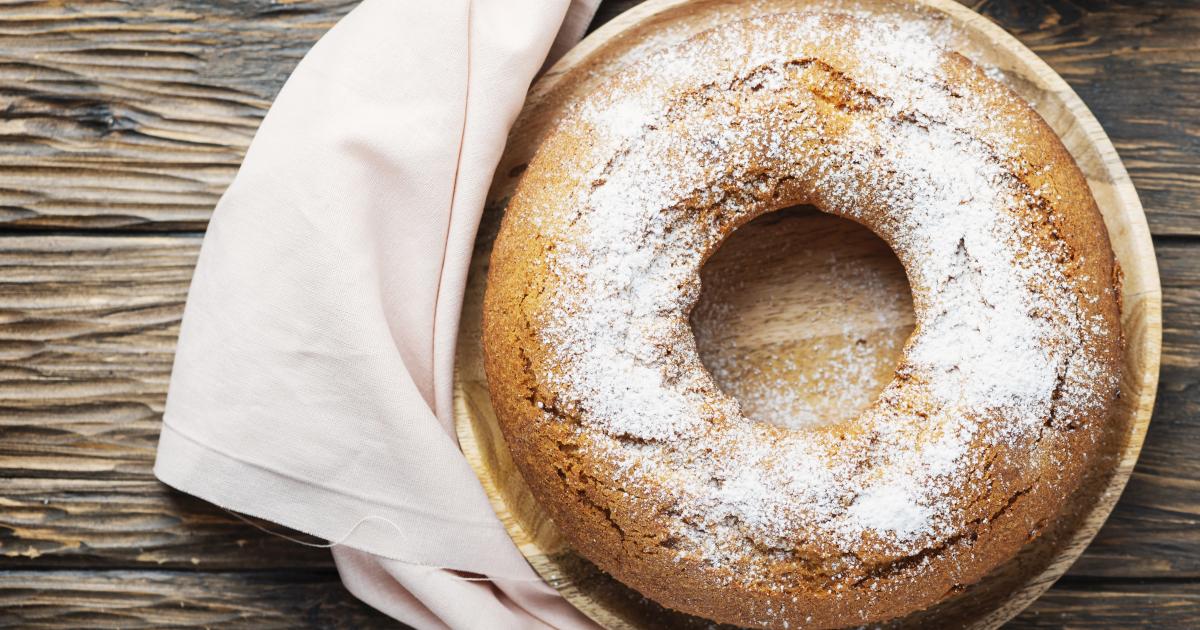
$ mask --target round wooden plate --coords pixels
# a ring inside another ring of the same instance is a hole
[[[1104,216],[1124,276],[1122,321],[1126,340],[1124,375],[1112,425],[1111,454],[1065,508],[1062,518],[1018,556],[977,584],[931,608],[896,622],[899,626],[994,628],[1015,615],[1045,591],[1073,563],[1105,521],[1134,467],[1149,422],[1158,378],[1161,335],[1161,293],[1154,251],[1143,210],[1126,172],[1104,131],[1070,87],[1031,51],[990,21],[951,0],[920,0],[902,5],[881,0],[766,0],[749,4],[732,0],[651,0],[621,15],[586,38],[538,81],[511,133],[491,190],[475,245],[458,341],[454,411],[460,444],[512,538],[534,569],[569,601],[607,628],[709,627],[707,622],[664,609],[617,582],[571,550],[534,500],[511,461],[491,408],[482,362],[479,324],[489,255],[503,210],[526,164],[566,103],[585,97],[630,60],[722,22],[763,13],[821,5],[881,13],[903,13],[910,19],[926,20],[949,36],[953,48],[979,63],[995,67],[1058,133],[1086,176]],[[905,275],[894,255],[877,237],[853,223],[799,207],[769,214],[738,230],[707,263],[702,273],[704,291],[692,319],[702,357],[723,387],[741,400],[749,416],[769,422],[776,415],[844,416],[864,407],[889,379],[912,323],[911,297]]]

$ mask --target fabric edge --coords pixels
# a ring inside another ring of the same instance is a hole
[[[494,567],[474,566],[467,560],[456,566],[442,558],[436,561],[426,556],[429,549],[423,542],[432,532],[447,532],[446,519],[394,506],[379,505],[244,462],[192,440],[164,422],[159,440],[158,453],[153,471],[158,480],[175,489],[225,509],[276,523],[284,523],[292,529],[330,542],[315,545],[327,548],[333,544],[346,545],[381,557],[415,566],[486,573],[498,577],[527,577],[520,566],[498,574]],[[495,528],[483,529],[476,526],[462,533],[471,537],[473,548],[505,548],[514,544],[498,521]],[[296,503],[304,503],[315,508],[302,511],[295,510]]]

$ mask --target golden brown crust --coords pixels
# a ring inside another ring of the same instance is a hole
[[[850,570],[840,564],[838,546],[820,538],[797,543],[786,559],[773,563],[756,557],[753,568],[768,567],[768,573],[753,580],[740,579],[751,565],[719,565],[676,551],[680,541],[665,515],[644,506],[657,502],[650,488],[613,481],[625,479],[619,463],[600,455],[598,437],[581,429],[579,411],[564,404],[546,370],[558,359],[541,335],[546,313],[554,310],[564,284],[550,261],[559,242],[547,235],[571,232],[574,216],[544,211],[547,206],[573,197],[595,165],[591,133],[580,120],[570,118],[543,143],[510,204],[492,254],[483,319],[485,363],[493,404],[515,462],[535,496],[576,550],[622,581],[668,607],[735,625],[835,627],[891,619],[934,604],[1009,559],[1053,519],[1099,453],[1120,367],[1121,347],[1116,266],[1103,222],[1083,176],[1060,141],[1037,113],[961,56],[948,55],[941,66],[950,89],[971,95],[990,114],[980,123],[1005,125],[1014,142],[1008,173],[1032,201],[1019,206],[1016,221],[1028,231],[1022,238],[1029,251],[1051,255],[1061,277],[1046,282],[1070,284],[1081,318],[1097,331],[1071,351],[1096,363],[1089,404],[1055,406],[1032,444],[985,443],[982,437],[972,445],[983,462],[978,479],[960,492],[971,501],[955,510],[963,523],[937,544],[909,553],[863,543]],[[829,50],[799,76],[828,111],[829,129],[851,124],[879,95],[866,95],[841,69],[855,67],[854,50]],[[753,210],[722,227],[724,236],[759,213],[804,201],[833,212],[840,201],[800,178],[775,183],[768,198],[750,200]],[[884,201],[866,199],[851,217],[874,229],[891,244],[907,268],[917,265],[926,252],[907,250]],[[881,398],[883,406],[921,405],[912,387],[899,387]],[[772,16],[753,27],[786,29],[793,16]],[[726,181],[727,194],[743,194],[746,180]],[[824,23],[855,26],[855,19],[825,15]],[[684,46],[701,46],[714,34],[702,34]],[[1061,381],[1055,391],[1056,400],[1071,394]],[[676,102],[702,107],[683,93]],[[917,304],[923,302],[922,287],[913,286]],[[1024,461],[1017,455],[1033,453],[1039,461]],[[611,91],[636,88],[618,84]]]

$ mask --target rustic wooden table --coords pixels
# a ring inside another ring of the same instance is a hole
[[[236,622],[256,626],[387,626],[387,620],[352,598],[341,586],[327,552],[297,546],[254,529],[213,507],[170,490],[153,479],[151,468],[178,325],[190,276],[210,210],[231,177],[272,98],[303,53],[354,2],[239,0],[211,4],[197,0],[69,3],[33,0],[0,6],[0,602],[0,626],[206,626]],[[1138,187],[1154,234],[1165,294],[1163,370],[1157,408],[1139,466],[1111,520],[1068,575],[1011,626],[1200,626],[1200,461],[1191,451],[1200,440],[1200,4],[1192,0],[971,0],[968,4],[999,22],[1042,56],[1077,90],[1107,129]],[[603,4],[598,23],[635,3]]]

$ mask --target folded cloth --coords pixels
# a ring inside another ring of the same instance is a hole
[[[508,131],[553,43],[559,53],[580,37],[597,0],[457,0],[441,2],[364,1],[316,44],[293,73],[260,127],[237,176],[214,212],[188,296],[154,472],[164,483],[217,504],[335,542],[334,555],[344,581],[354,594],[401,621],[420,627],[587,627],[591,624],[536,576],[511,542],[456,444],[451,409],[452,360],[469,258],[484,199]]]

